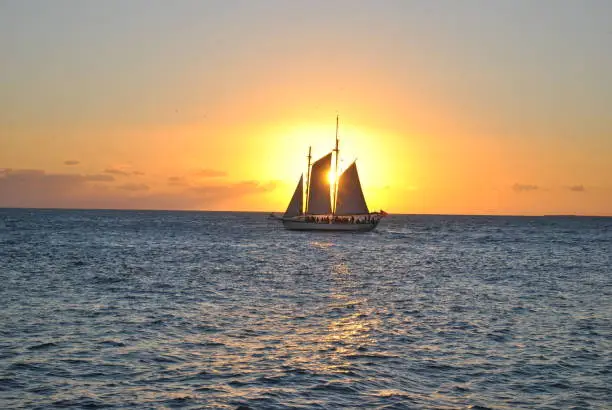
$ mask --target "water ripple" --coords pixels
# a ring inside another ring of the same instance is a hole
[[[610,371],[612,220],[603,218],[554,218],[402,216],[387,218],[374,233],[352,235],[287,232],[261,214],[231,213],[0,210],[0,304],[0,408],[216,408],[221,409],[436,408],[440,409],[603,408],[610,405]]]

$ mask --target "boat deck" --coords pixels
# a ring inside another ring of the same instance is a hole
[[[373,230],[378,224],[380,220],[378,219],[370,222],[358,223],[319,222],[309,222],[304,220],[294,219],[283,219],[283,224],[286,229],[290,230],[313,231],[354,231],[365,232]]]

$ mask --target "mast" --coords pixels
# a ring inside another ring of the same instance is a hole
[[[339,146],[338,134],[339,122],[339,117],[337,114],[336,123],[335,150],[334,148],[335,156],[335,161],[334,184],[333,200],[332,209],[332,215],[335,215],[336,209],[337,196],[338,186],[338,168]]]
[[[308,157],[307,155],[308,163],[307,171],[306,190],[306,194],[305,192],[306,200],[304,215],[308,213],[308,209],[309,189],[310,183],[311,163],[311,146],[309,146]]]

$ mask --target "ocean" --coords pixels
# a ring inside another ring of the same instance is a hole
[[[261,213],[0,209],[0,409],[104,408],[271,409],[571,409],[612,408],[612,218],[393,215],[383,220],[375,231],[365,233],[291,232]]]

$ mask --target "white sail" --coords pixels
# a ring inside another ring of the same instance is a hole
[[[355,161],[341,174],[338,180],[338,187],[336,207],[335,215],[349,215],[368,214],[369,212],[361,186]]]
[[[332,153],[330,153],[318,160],[312,165],[309,186],[309,196],[307,205],[307,213],[312,214],[331,214],[331,208],[329,174],[331,167],[331,163]]]
[[[300,178],[296,188],[285,213],[283,217],[292,217],[300,215],[302,213],[303,205],[303,174]]]

